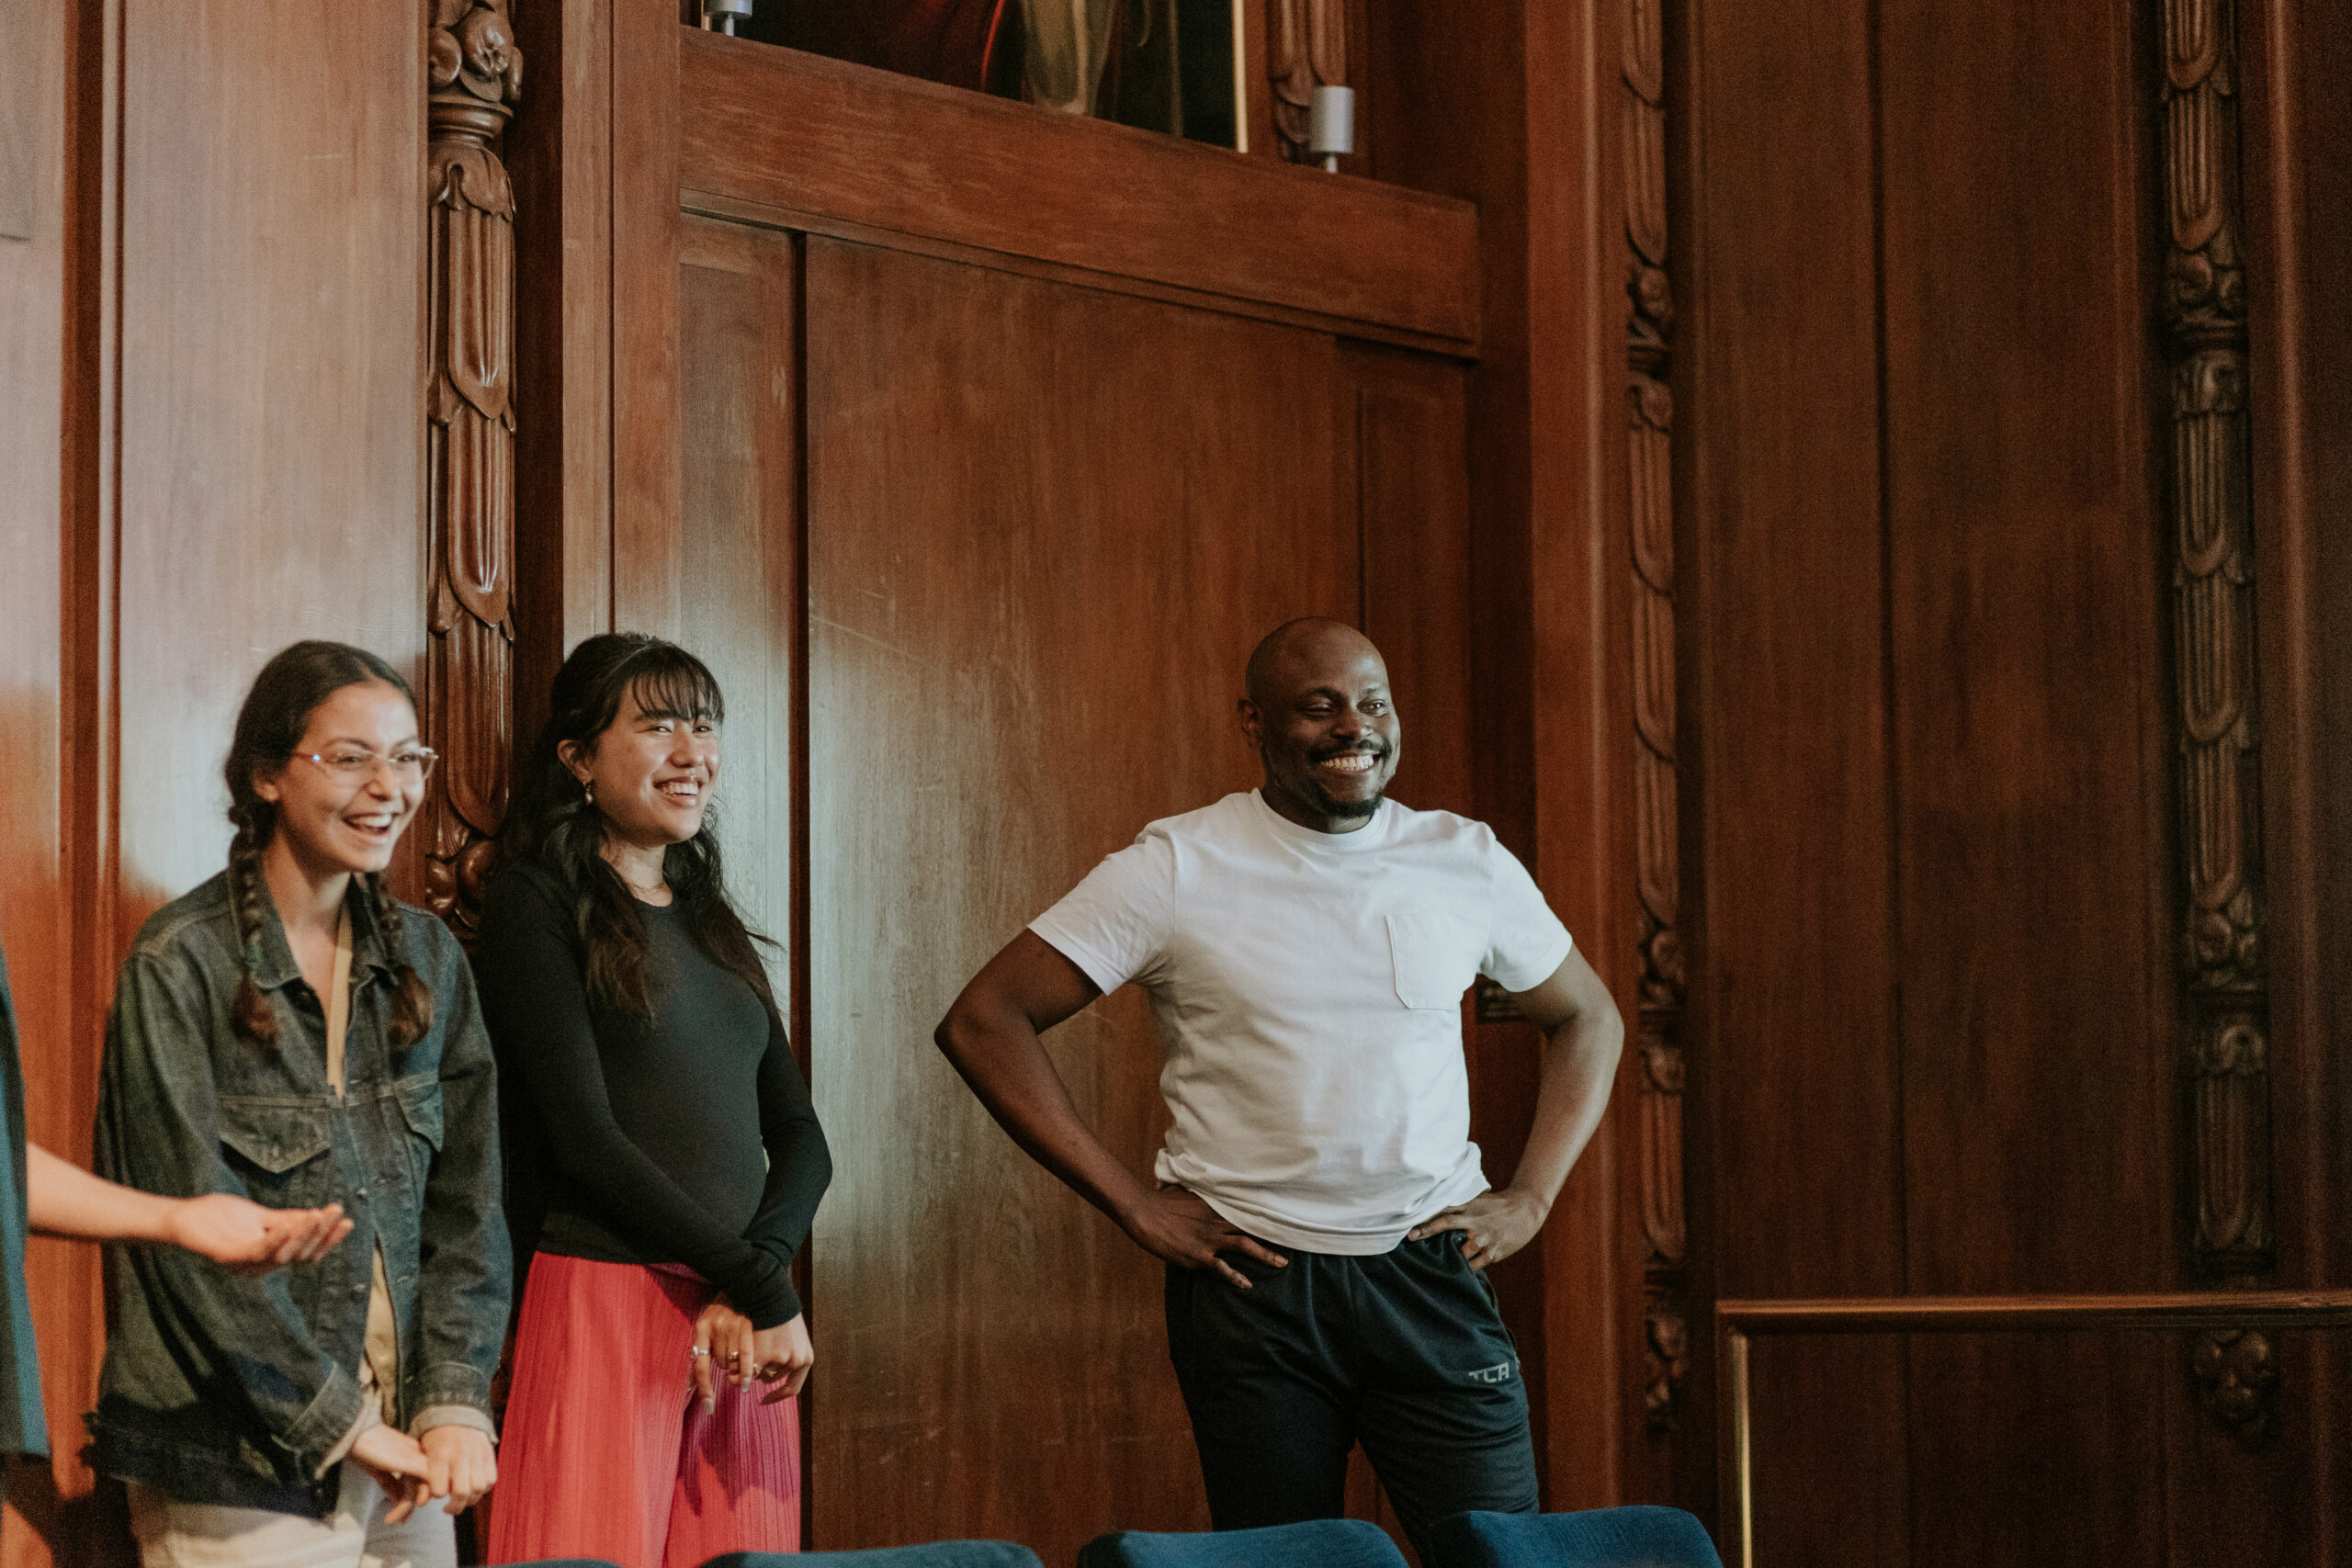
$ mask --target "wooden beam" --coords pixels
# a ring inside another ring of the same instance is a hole
[[[941,245],[1087,273],[1104,288],[1171,289],[1253,316],[1267,306],[1458,353],[1475,352],[1479,335],[1476,210],[1464,201],[1287,165],[1100,121],[1057,117],[1018,104],[775,47],[680,29],[681,180],[686,207],[827,231],[854,224],[859,237],[923,250]]]

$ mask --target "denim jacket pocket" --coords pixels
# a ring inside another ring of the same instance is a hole
[[[411,1159],[410,1173],[415,1190],[423,1191],[434,1161],[444,1143],[444,1117],[438,1077],[400,1085],[396,1095],[401,1116],[413,1136],[406,1140]]]
[[[324,1106],[223,1097],[219,1103],[219,1137],[235,1157],[231,1168],[244,1179],[253,1200],[273,1207],[311,1207],[332,1200],[327,1191],[333,1181],[333,1161],[322,1158],[333,1146],[333,1133],[329,1111]]]

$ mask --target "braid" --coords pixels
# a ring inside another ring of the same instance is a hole
[[[405,1047],[423,1038],[431,1026],[435,1004],[431,991],[408,962],[401,905],[387,892],[384,877],[379,874],[368,874],[364,880],[383,942],[396,961],[396,987],[388,1031],[389,1041],[396,1047]]]
[[[240,982],[230,1010],[232,1027],[239,1035],[264,1048],[275,1047],[277,1042],[277,1017],[254,979],[260,955],[261,901],[266,885],[261,872],[261,835],[247,816],[240,815],[230,854],[229,875],[232,908],[240,946]]]

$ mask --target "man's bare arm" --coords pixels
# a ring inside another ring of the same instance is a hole
[[[1532,1125],[1511,1184],[1436,1215],[1409,1233],[1412,1240],[1454,1229],[1465,1232],[1464,1251],[1474,1268],[1482,1269],[1522,1248],[1540,1229],[1570,1170],[1597,1128],[1606,1107],[1623,1046],[1623,1022],[1608,991],[1579,953],[1572,952],[1549,978],[1516,998],[1525,1015],[1546,1035]]]
[[[1023,1149],[1116,1223],[1147,1251],[1184,1268],[1213,1267],[1231,1282],[1248,1289],[1248,1279],[1216,1255],[1238,1250],[1278,1267],[1286,1261],[1233,1226],[1196,1195],[1181,1189],[1153,1189],[1126,1169],[1085,1125],[1038,1035],[1077,1013],[1102,993],[1081,969],[1035,932],[1023,930],[969,982],[936,1031],[933,1039],[992,1115]]]

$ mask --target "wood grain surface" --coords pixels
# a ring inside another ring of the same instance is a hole
[[[794,906],[802,615],[797,258],[791,238],[693,220],[686,227],[680,284],[683,450],[679,639],[709,665],[727,699],[720,779],[713,799],[731,889],[747,921],[779,945],[769,953],[778,1002],[795,1019],[797,992],[791,957],[805,951]]]
[[[2177,927],[2167,477],[2174,370],[2161,353],[2160,97],[2150,78],[2151,12],[2119,1],[2063,8],[1899,0],[1806,11],[1709,0],[1687,34],[1690,238],[1678,286],[1690,352],[1677,382],[1691,701],[1699,840],[1692,1014],[1705,1040],[1713,1264],[1722,1295],[1749,1299],[1838,1293],[1902,1314],[1919,1297],[1984,1292],[2059,1305],[2086,1292],[2176,1292],[2192,1279]],[[2320,1335],[2290,1332],[2263,1341],[2301,1438],[2244,1444],[2200,1409],[2188,1334],[2003,1333],[1990,1321],[1965,1334],[1778,1340],[1756,1346],[1757,1562],[1945,1564],[2098,1561],[2234,1565],[2323,1560],[2342,1528],[2299,1506],[2335,1465],[2314,1423],[2341,1398],[2340,1351]],[[2300,1153],[2277,1168],[2284,1208],[2318,1213],[2341,1186]],[[2307,1151],[2342,1088],[2311,1068],[2283,1115]]]
[[[2246,208],[2250,251],[2267,259],[2251,273],[2249,311],[2256,336],[2250,379],[2252,487],[2256,558],[2263,564],[2259,666],[2265,705],[2262,759],[2272,929],[2274,1114],[2279,1145],[2281,1283],[2305,1288],[2352,1280],[2352,1229],[2339,1221],[2352,1199],[2352,1061],[2336,1045],[2352,1027],[2352,837],[2341,831],[2342,802],[2352,798],[2352,716],[2338,694],[2352,686],[2352,539],[2332,521],[2352,513],[2352,402],[2333,391],[2352,376],[2352,298],[2340,236],[2352,225],[2352,98],[2336,88],[2352,68],[2352,8],[2340,0],[2269,0],[2240,8]],[[2312,1394],[2285,1412],[2288,1439],[2309,1457],[2291,1518],[2305,1526],[2312,1562],[2352,1563],[2352,1518],[2342,1437],[2352,1403],[2352,1339],[2341,1334],[2297,1337],[2288,1370]]]
[[[105,1011],[124,945],[148,912],[218,870],[229,838],[218,771],[243,687],[271,651],[304,636],[355,641],[417,676],[424,639],[423,422],[424,84],[417,17],[404,7],[364,9],[326,27],[291,0],[226,9],[124,0],[108,6],[23,8],[35,18],[21,67],[37,87],[34,240],[0,245],[0,642],[6,649],[7,805],[0,809],[0,926],[24,1022],[29,1134],[69,1158],[86,1161]],[[119,1489],[99,1486],[80,1458],[104,1338],[98,1253],[86,1245],[36,1241],[27,1254],[54,1461],[14,1472],[0,1561],[16,1565],[129,1562]]]
[[[1188,1428],[1165,1358],[1160,1266],[1013,1147],[930,1044],[930,1032],[964,981],[994,950],[1144,825],[1256,782],[1232,715],[1242,661],[1261,632],[1296,614],[1353,615],[1359,601],[1359,536],[1331,482],[1340,443],[1329,339],[814,238],[808,244],[811,1049],[815,1089],[840,1171],[811,1245],[827,1361],[813,1399],[814,1540],[837,1549],[961,1535],[1009,1535],[1059,1561],[1107,1529],[1201,1529],[1206,1522]],[[1047,1040],[1082,1113],[1131,1166],[1146,1168],[1163,1128],[1157,1036],[1137,992],[1100,1002]]]
[[[1103,122],[1057,117],[1027,107],[811,55],[687,30],[680,47],[681,175],[690,205],[702,196],[758,203],[786,227],[813,227],[831,220],[1087,270],[1106,288],[1131,279],[1398,330],[1463,351],[1478,342],[1476,213],[1466,203],[1288,165]]]
[[[1699,843],[1690,1030],[1701,1067],[1695,1110],[1713,1169],[1712,1244],[1701,1242],[1724,1295],[1878,1294],[1902,1289],[1903,1219],[1898,1066],[1890,1029],[1896,959],[1888,925],[1893,889],[1884,709],[1874,234],[1869,195],[1873,156],[1867,6],[1841,0],[1794,16],[1765,7],[1708,5],[1692,42],[1697,86],[1688,115],[1707,150],[1694,186],[1681,296],[1691,311],[1677,387],[1686,642],[1688,801]],[[1760,1346],[1756,1359],[1758,1562],[1902,1564],[1908,1551],[1905,1401],[1899,1344]],[[1849,1476],[1833,1501],[1807,1477]]]

